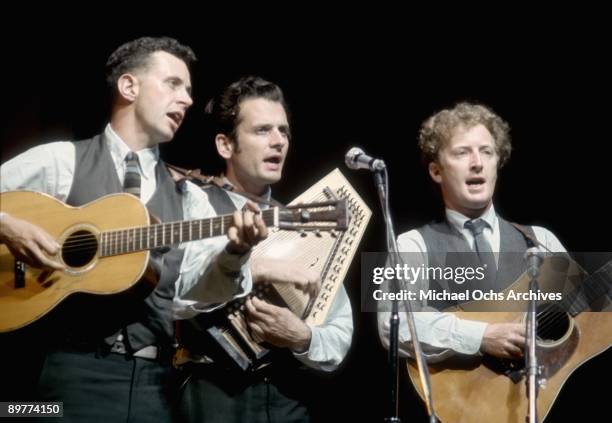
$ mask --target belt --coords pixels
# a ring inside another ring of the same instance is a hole
[[[122,334],[120,334],[115,341],[111,347],[110,352],[118,354],[126,355],[130,355],[136,357],[148,359],[155,360],[159,358],[159,351],[158,347],[154,345],[150,345],[143,348],[137,351],[132,354],[128,351],[124,343]]]

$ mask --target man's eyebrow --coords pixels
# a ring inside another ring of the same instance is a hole
[[[192,87],[189,83],[188,85],[185,80],[178,76],[170,76],[166,78],[166,81],[177,82],[184,85],[187,91],[191,96],[192,93]]]

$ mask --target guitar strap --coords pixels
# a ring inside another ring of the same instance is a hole
[[[529,232],[525,226],[512,222],[508,222],[523,235],[527,242],[529,248],[537,246],[540,247],[549,252],[553,252],[549,248],[539,241]]]
[[[176,183],[181,183],[184,181],[188,180],[202,188],[207,186],[214,185],[224,190],[229,191],[242,196],[259,204],[265,204],[271,207],[278,207],[282,209],[286,209],[286,206],[272,198],[269,201],[263,198],[246,192],[237,190],[230,184],[226,182],[222,176],[203,175],[199,169],[190,170],[166,163],[166,165],[169,171]]]

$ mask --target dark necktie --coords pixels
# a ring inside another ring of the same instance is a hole
[[[126,158],[126,167],[124,183],[124,192],[129,193],[139,198],[140,198],[141,182],[141,177],[139,169],[138,160],[137,154],[133,152],[129,152]]]
[[[487,280],[495,281],[497,268],[495,258],[491,246],[485,237],[483,231],[485,227],[489,226],[487,222],[481,219],[471,220],[465,222],[464,227],[469,230],[470,230],[474,237],[474,249],[478,256],[481,264],[486,267]]]

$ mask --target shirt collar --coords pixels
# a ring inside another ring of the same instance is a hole
[[[445,211],[447,220],[451,226],[453,228],[460,233],[461,233],[465,230],[464,227],[465,222],[472,219],[456,211],[447,208]],[[489,225],[489,229],[493,232],[495,231],[497,220],[497,216],[493,205],[490,206],[481,216],[475,219],[481,219],[485,221]]]
[[[227,190],[232,200],[238,209],[242,208],[248,199],[242,195],[235,191],[235,186],[230,182],[228,178],[222,175],[223,184],[223,188]],[[263,194],[258,196],[259,197],[269,202],[270,202],[271,198],[271,188],[269,184]],[[258,204],[261,209],[267,209],[269,206],[266,204]]]
[[[225,175],[220,175],[222,176],[223,184],[223,188],[229,191],[235,192],[236,188],[235,187]],[[262,194],[257,196],[267,201],[271,201],[271,189],[270,185],[267,185],[265,190]]]
[[[112,128],[109,122],[106,127],[104,133],[111,155],[116,164],[120,169],[126,157],[131,150],[127,145]],[[145,179],[154,178],[155,176],[155,168],[159,159],[159,150],[158,145],[154,147],[140,150],[136,152],[139,160],[139,165],[142,175]]]

